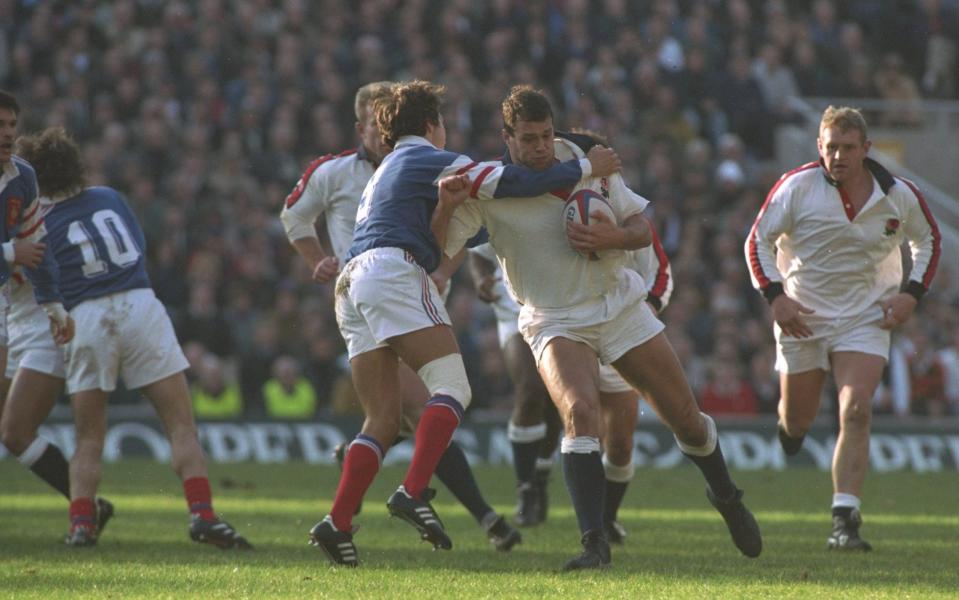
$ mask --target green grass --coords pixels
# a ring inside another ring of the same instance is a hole
[[[691,467],[669,471],[639,470],[620,515],[630,534],[624,547],[615,549],[610,571],[562,575],[557,569],[578,550],[578,532],[560,476],[554,477],[549,523],[523,533],[525,542],[509,555],[496,553],[467,513],[443,489],[435,504],[455,542],[453,552],[432,552],[407,524],[387,518],[384,503],[403,475],[401,466],[381,472],[356,523],[363,527],[357,537],[362,567],[355,570],[331,568],[319,550],[306,545],[306,531],[328,510],[337,475],[335,468],[304,465],[215,465],[211,472],[217,509],[257,546],[252,553],[224,552],[188,541],[184,503],[177,480],[167,466],[133,460],[106,467],[101,491],[117,506],[117,514],[96,549],[68,549],[61,542],[67,526],[67,503],[11,460],[0,462],[0,598],[152,597],[175,598],[351,597],[356,598],[508,598],[512,597],[613,598],[959,598],[959,517],[956,512],[959,484],[956,474],[871,474],[867,483],[864,534],[877,548],[868,555],[830,553],[824,548],[829,526],[830,476],[810,469],[734,474],[763,529],[765,545],[762,557],[749,561],[735,550],[719,517],[708,505],[698,473]],[[513,501],[511,470],[491,467],[478,469],[479,482],[498,511],[510,512]]]

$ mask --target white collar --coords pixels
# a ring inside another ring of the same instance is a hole
[[[423,145],[435,147],[429,140],[424,137],[415,135],[406,135],[399,138],[393,148],[397,148],[403,145]]]

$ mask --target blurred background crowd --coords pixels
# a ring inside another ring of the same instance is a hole
[[[779,396],[770,320],[764,300],[751,289],[741,247],[766,192],[782,171],[773,165],[775,127],[803,120],[793,101],[799,97],[886,98],[906,102],[957,98],[959,20],[953,1],[548,0],[363,0],[33,1],[0,0],[0,86],[16,94],[23,108],[21,132],[62,124],[81,142],[91,184],[111,185],[125,193],[147,232],[151,281],[169,310],[189,356],[198,414],[205,417],[272,416],[310,418],[355,410],[328,286],[317,286],[286,240],[277,214],[310,159],[356,146],[352,98],[358,86],[375,80],[422,78],[447,84],[448,147],[482,160],[502,155],[500,101],[515,82],[545,88],[553,99],[558,127],[586,127],[607,135],[624,160],[626,181],[652,202],[651,215],[672,262],[676,292],[663,318],[703,407],[717,413],[773,413]],[[888,377],[876,401],[879,413],[959,415],[959,317],[953,299],[933,293],[896,340]],[[509,408],[511,389],[499,352],[493,317],[462,276],[455,279],[449,307],[470,375],[477,410]],[[876,125],[909,128],[919,116],[908,109],[886,113]],[[808,159],[816,159],[814,139],[809,139]]]

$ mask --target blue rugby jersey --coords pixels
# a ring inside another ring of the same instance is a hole
[[[60,285],[66,310],[70,310],[84,301],[128,290],[152,287],[145,268],[145,238],[139,223],[119,192],[107,187],[90,187],[73,196],[55,203],[46,215],[48,253],[52,253],[60,269]]]
[[[589,168],[587,159],[566,161],[544,171],[535,171],[513,165],[504,165],[498,162],[478,163],[463,155],[438,149],[423,137],[403,136],[378,168],[364,190],[358,211],[353,240],[346,261],[370,249],[384,247],[395,247],[407,250],[421,267],[431,273],[440,264],[441,253],[430,227],[433,212],[438,202],[438,184],[441,179],[454,174],[468,174],[472,182],[470,198],[485,199],[508,197],[535,197],[554,189],[572,187],[586,174]]]
[[[26,161],[14,155],[11,161],[0,168],[0,208],[4,222],[0,230],[0,244],[16,240],[42,241],[45,234],[43,215],[37,198],[38,188],[34,168]],[[60,301],[57,266],[48,249],[39,266],[34,269],[23,269],[33,286],[36,299],[41,304]],[[5,260],[0,260],[0,286],[12,276],[11,266]]]

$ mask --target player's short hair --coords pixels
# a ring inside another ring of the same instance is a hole
[[[604,147],[609,148],[610,144],[608,138],[601,134],[592,130],[585,128],[574,127],[569,132],[583,135],[591,139],[596,144]]]
[[[844,106],[837,107],[829,105],[823,113],[819,129],[820,133],[824,128],[837,127],[843,134],[850,130],[856,130],[860,132],[862,141],[865,142],[867,138],[867,128],[866,121],[860,110],[855,108]]]
[[[16,97],[12,94],[4,90],[0,90],[0,108],[11,110],[14,114],[19,115],[21,109]]]
[[[366,84],[359,88],[355,96],[354,104],[354,108],[356,119],[361,122],[367,117],[367,108],[370,103],[381,97],[388,96],[395,83],[391,81],[379,81]]]
[[[389,95],[375,99],[373,104],[377,127],[380,131],[386,144],[392,147],[400,137],[408,135],[425,136],[428,125],[438,126],[441,118],[440,108],[445,90],[444,86],[421,80],[395,84],[391,89]]]
[[[514,135],[516,125],[518,121],[540,122],[554,118],[550,102],[543,92],[535,89],[529,85],[518,85],[511,88],[509,95],[505,98],[502,104],[502,113],[504,128],[509,135]]]
[[[40,193],[45,196],[52,196],[81,190],[85,185],[85,174],[78,145],[62,127],[50,127],[35,135],[20,137],[17,142],[17,154],[29,162],[35,169]]]

